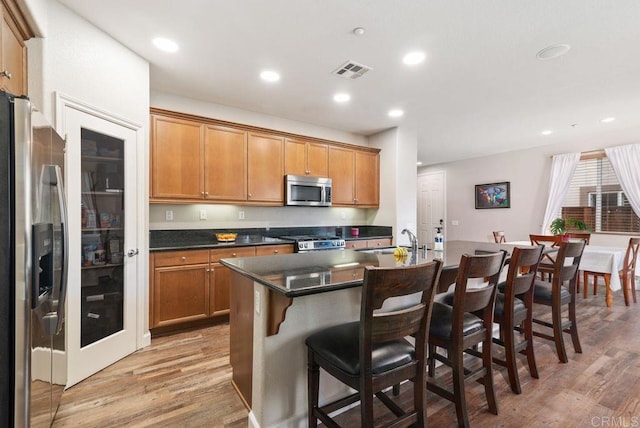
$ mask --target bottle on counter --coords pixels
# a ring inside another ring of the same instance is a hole
[[[442,232],[442,227],[436,227],[436,232],[434,240],[434,250],[437,251],[443,251],[444,249],[444,243],[443,245],[444,238]]]

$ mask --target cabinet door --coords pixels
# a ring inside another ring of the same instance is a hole
[[[26,64],[27,56],[25,44],[16,25],[11,18],[7,11],[3,6],[1,11],[2,15],[2,24],[0,37],[1,41],[1,46],[0,71],[3,74],[0,77],[0,88],[15,95],[25,95],[27,92],[27,69]]]
[[[153,327],[157,327],[205,318],[209,316],[209,284],[208,277],[209,264],[204,264],[196,265],[169,267],[160,267],[155,269],[153,297],[154,301]]]
[[[355,150],[355,201],[356,205],[375,206],[379,206],[379,155],[376,153],[365,152]]]
[[[307,175],[306,146],[307,146],[305,142],[291,139],[286,139],[285,144],[284,162],[285,174],[298,175],[302,176]]]
[[[319,143],[308,143],[307,148],[307,165],[308,175],[319,177],[328,177],[328,145]]]
[[[211,275],[210,279],[211,283],[210,292],[210,300],[209,304],[210,310],[209,316],[214,316],[223,315],[229,313],[230,305],[230,286],[231,270],[225,266],[217,263],[211,265]]]
[[[223,200],[239,200],[243,201],[247,199],[247,177],[246,170],[247,148],[246,131],[230,128],[211,126],[207,126],[205,131],[204,148],[204,194],[206,199]]]
[[[214,316],[223,315],[229,313],[230,304],[231,270],[217,262],[222,258],[250,257],[255,255],[255,247],[239,247],[235,248],[210,250],[211,273],[210,280],[210,299],[209,306],[210,310],[209,315]]]
[[[354,205],[354,150],[337,147],[329,147],[329,176],[332,180],[332,203],[338,205]]]
[[[155,115],[152,115],[152,132],[151,136],[152,154],[151,178],[153,198],[188,199],[202,199],[205,193],[202,189],[201,174],[203,165],[202,158],[202,141],[203,125],[195,122]]]
[[[284,138],[272,135],[250,133],[248,137],[248,201],[259,202],[272,202],[283,203],[283,192],[284,184],[283,179],[284,171],[283,152]]]

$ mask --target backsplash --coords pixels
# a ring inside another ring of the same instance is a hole
[[[332,207],[328,208],[310,207],[270,207],[202,204],[187,205],[150,204],[149,215],[149,222],[150,230],[167,230],[220,229],[290,227],[321,226],[345,226],[368,223],[370,209]],[[174,220],[167,220],[168,215]],[[207,219],[201,220],[201,215]]]

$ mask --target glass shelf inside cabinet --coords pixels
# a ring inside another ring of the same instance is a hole
[[[81,304],[82,317],[81,330],[81,347],[86,346],[123,329],[124,261],[124,253],[123,249],[125,232],[124,216],[125,212],[124,199],[124,141],[107,135],[82,128],[81,133],[81,230],[82,243],[81,278],[82,283]]]

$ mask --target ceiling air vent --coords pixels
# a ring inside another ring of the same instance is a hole
[[[352,61],[347,61],[347,62],[334,71],[333,74],[349,79],[354,80],[359,78],[372,69],[371,67]]]

